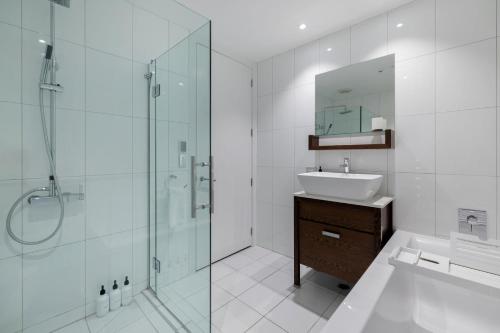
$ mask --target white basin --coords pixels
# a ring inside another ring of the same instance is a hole
[[[360,201],[364,201],[373,197],[378,191],[382,183],[383,177],[382,175],[359,174],[345,173],[317,172],[301,173],[298,176],[299,181],[305,192],[309,194],[327,196]]]

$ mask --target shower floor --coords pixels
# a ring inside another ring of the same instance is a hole
[[[167,333],[174,332],[182,332],[181,328],[176,328],[169,323],[157,307],[152,304],[147,298],[149,291],[146,291],[136,296],[130,305],[111,312],[101,318],[99,318],[93,315],[73,323],[54,332],[61,333],[126,333],[150,333],[163,332]]]

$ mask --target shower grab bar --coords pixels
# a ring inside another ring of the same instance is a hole
[[[214,203],[214,181],[215,183],[214,174],[214,159],[212,155],[211,155],[209,159],[209,168],[210,166],[209,175],[210,183],[209,181],[210,190],[209,188],[210,194],[209,202],[210,208],[210,213],[213,214],[214,214],[214,208],[215,210]]]
[[[197,208],[196,203],[196,178],[197,180],[196,173],[196,160],[195,156],[191,156],[191,218],[196,218],[196,212]]]
[[[191,217],[196,219],[197,213],[197,209],[203,209],[210,208],[210,213],[214,214],[214,197],[213,182],[215,181],[213,178],[213,156],[209,156],[209,162],[204,162],[196,163],[196,157],[191,155]],[[209,178],[201,177],[198,179],[201,181],[209,180],[209,190],[210,194],[209,203],[204,203],[197,206],[196,183],[198,181],[196,169],[197,166],[202,167],[209,167]]]

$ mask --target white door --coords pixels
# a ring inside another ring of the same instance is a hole
[[[251,114],[251,69],[227,57],[216,52],[212,52],[212,154],[214,158],[214,212],[212,216],[212,261],[216,261],[251,245],[251,161],[252,143],[250,134],[252,121]]]

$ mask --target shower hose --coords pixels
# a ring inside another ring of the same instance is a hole
[[[52,175],[51,179],[54,183],[55,187],[55,191],[54,195],[57,197],[60,208],[60,211],[58,223],[56,227],[51,234],[40,240],[32,241],[26,241],[19,237],[13,232],[11,224],[12,217],[17,206],[23,202],[23,200],[32,194],[38,192],[49,192],[51,191],[50,187],[41,187],[30,190],[20,196],[14,203],[10,209],[6,221],[6,226],[7,232],[12,239],[17,242],[26,245],[35,245],[40,244],[50,239],[55,236],[61,227],[64,217],[64,202],[62,193],[56,171],[54,158],[52,152],[51,145],[49,141],[48,133],[44,109],[44,90],[41,85],[45,83],[46,81],[49,64],[52,52],[51,51],[49,57],[45,57],[43,62],[40,77],[39,100],[40,113],[45,147],[46,154],[48,158],[50,173]]]

